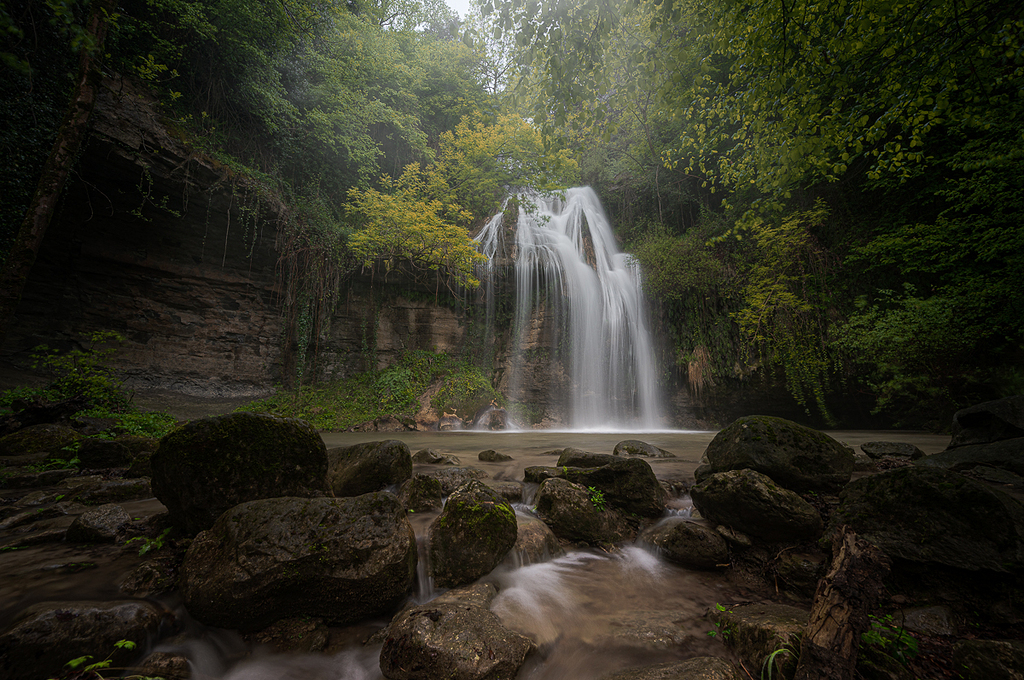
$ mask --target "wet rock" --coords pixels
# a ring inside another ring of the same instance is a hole
[[[872,459],[878,459],[884,457],[891,457],[904,458],[912,460],[916,460],[926,455],[916,446],[909,443],[885,441],[874,441],[872,442],[866,442],[860,445],[861,450]]]
[[[1024,676],[1024,642],[1017,640],[961,640],[956,643],[953,649],[953,669],[964,680],[1021,680]]]
[[[383,490],[390,487],[399,485],[412,477],[412,461],[409,448],[404,442],[395,440],[362,443],[352,446],[331,449],[327,451],[328,464],[327,479],[329,487],[336,497],[350,497]]]
[[[711,570],[729,565],[728,547],[724,538],[713,529],[694,521],[681,518],[670,518],[660,522],[641,533],[640,539],[647,541],[658,547],[666,559],[687,568],[701,570]]]
[[[942,452],[924,457],[915,462],[917,466],[946,469],[958,472],[984,472],[984,468],[997,468],[1018,477],[1024,476],[1024,437],[985,444],[965,445],[955,448],[949,448]]]
[[[465,429],[464,423],[462,419],[455,415],[443,414],[438,421],[438,429],[441,431],[457,431]]]
[[[166,614],[152,604],[144,601],[117,600],[108,602],[81,601],[77,602],[44,602],[33,605],[19,614],[14,622],[0,636],[0,676],[10,680],[37,680],[58,674],[67,661],[88,654],[99,660],[111,655],[113,667],[127,666],[139,652],[115,648],[115,643],[123,639],[134,641],[140,650],[145,648],[147,641],[156,635]]]
[[[190,680],[192,674],[188,658],[184,655],[176,652],[157,651],[150,654],[137,664],[128,669],[127,674],[131,677],[140,676],[144,678],[160,678],[164,680]]]
[[[92,469],[126,467],[132,463],[132,454],[128,447],[117,441],[98,438],[84,438],[81,442],[76,455],[80,459],[80,467]]]
[[[303,617],[284,619],[276,622],[263,630],[246,636],[246,640],[261,645],[268,646],[278,653],[311,653],[323,651],[327,645],[329,632],[327,627],[321,619]]]
[[[956,634],[957,628],[952,611],[948,606],[939,606],[917,607],[899,611],[893,617],[894,625],[918,634],[930,636],[952,636]]]
[[[563,467],[543,466],[529,466],[524,469],[524,482],[531,484],[539,484],[548,479],[557,478],[565,478],[566,471]]]
[[[118,585],[118,590],[126,595],[141,598],[166,593],[177,588],[177,572],[173,558],[161,557],[156,559],[148,560],[139,565],[123,578]]]
[[[602,493],[605,501],[610,505],[627,513],[635,514],[642,517],[660,517],[664,512],[667,496],[649,464],[644,460],[636,458],[619,459],[614,462],[597,468],[569,468],[565,473],[566,479],[588,488],[592,487]]]
[[[480,607],[488,610],[497,595],[497,587],[491,583],[474,583],[449,590],[437,596],[430,602],[441,604],[441,603]]]
[[[480,482],[473,479],[449,496],[442,512],[429,526],[430,571],[438,587],[450,587],[467,584],[487,574],[499,564],[515,543],[517,535],[517,524],[514,509],[500,495]]]
[[[854,464],[852,451],[825,434],[784,419],[765,416],[749,416],[738,419],[717,434],[705,451],[702,465],[695,472],[696,481],[701,482],[712,474],[741,469],[751,469],[768,476],[780,486],[796,491],[837,491],[850,480]]]
[[[776,574],[780,582],[788,592],[799,598],[806,600],[811,600],[815,593],[820,578],[824,576],[827,563],[826,555],[819,553],[795,552],[787,551],[779,555],[775,568]]]
[[[591,545],[607,545],[629,540],[636,534],[636,529],[621,513],[610,507],[599,509],[592,500],[592,492],[583,486],[564,479],[551,478],[541,484],[537,494],[537,512],[559,538]]]
[[[529,639],[504,627],[497,616],[471,599],[454,602],[435,601],[403,611],[388,626],[380,656],[380,667],[384,677],[390,680],[425,680],[431,678],[444,678],[448,680],[513,680],[534,645]]]
[[[165,436],[151,461],[153,472],[153,492],[168,509],[171,522],[189,535],[210,527],[224,511],[242,502],[284,496],[314,496],[326,493],[327,454],[324,444],[316,430],[304,421],[247,413],[236,413],[223,416],[195,420]]]
[[[487,450],[479,452],[478,459],[485,462],[504,462],[513,460],[512,456],[492,450]]]
[[[557,463],[558,467],[584,467],[589,468],[598,467],[622,460],[614,455],[593,453],[571,447],[563,450],[560,454]]]
[[[77,474],[79,470],[73,469],[55,469],[40,472],[26,471],[15,472],[0,481],[0,488],[20,489],[41,487],[54,485]]]
[[[94,509],[86,511],[74,520],[67,530],[66,539],[71,542],[96,543],[112,543],[118,540],[132,520],[131,516],[120,505],[112,504],[106,504]]]
[[[421,474],[416,474],[412,478],[402,485],[399,495],[404,506],[411,512],[421,512],[441,509],[443,496],[441,482],[435,478]]]
[[[743,660],[747,668],[765,669],[765,662],[776,650],[789,649],[775,657],[775,672],[781,677],[789,677],[795,667],[800,644],[800,639],[808,620],[808,612],[792,606],[772,603],[754,603],[731,607],[719,605],[708,611],[707,617],[715,626],[714,633],[729,644]]]
[[[943,469],[909,466],[874,475],[851,483],[840,495],[840,503],[832,518],[832,525],[848,524],[862,537],[873,543],[890,556],[921,563],[935,563],[968,570],[986,570],[1011,573],[1024,567],[1024,506],[1009,496],[983,483]]]
[[[0,437],[0,456],[23,456],[39,454],[47,454],[53,458],[71,458],[75,455],[62,449],[82,439],[81,435],[71,427],[64,425],[48,423],[29,426],[13,433]]]
[[[667,611],[630,611],[617,614],[610,620],[611,630],[608,634],[601,635],[596,642],[597,646],[613,645],[652,649],[675,649],[693,639],[678,624],[679,612],[675,610]]]
[[[154,497],[150,479],[142,477],[130,479],[104,479],[85,485],[80,485],[77,490],[76,500],[84,504],[91,505],[139,500]]]
[[[499,482],[489,485],[505,499],[511,503],[519,503],[523,501],[524,495],[524,488],[522,483],[516,482]]]
[[[420,464],[453,465],[461,465],[460,459],[453,455],[440,453],[432,449],[427,448],[416,452],[412,457],[412,462]]]
[[[744,549],[753,547],[753,541],[750,536],[724,525],[718,525],[715,530],[720,535],[731,545],[735,548]]]
[[[675,454],[645,442],[638,440],[625,440],[620,442],[613,448],[613,456],[638,456],[656,458],[675,458]]]
[[[424,473],[428,476],[437,479],[441,485],[443,495],[448,496],[457,489],[472,480],[479,480],[488,478],[489,476],[486,472],[470,468],[460,467],[450,467]]]
[[[968,445],[987,444],[1009,439],[1024,438],[1024,395],[1018,395],[975,405],[958,411],[954,414],[952,426],[952,436],[949,448],[956,448]]]
[[[542,563],[566,554],[553,531],[542,521],[535,517],[517,514],[517,537],[511,552],[515,555],[518,565]]]
[[[214,626],[252,630],[263,628],[280,619],[297,616],[317,617],[341,625],[389,612],[411,592],[416,570],[416,543],[407,514],[395,496],[387,493],[373,493],[351,498],[274,498],[246,502],[225,512],[210,529],[199,534],[188,549],[182,567],[181,590],[187,610],[199,621]]]
[[[608,676],[604,676],[604,680],[744,680],[744,676],[730,663],[723,659],[715,657],[695,657],[684,661],[672,662],[622,671]]]
[[[817,510],[795,493],[780,486],[764,474],[744,469],[710,475],[690,490],[694,504],[704,518],[716,524],[722,524],[769,542],[796,542],[818,538],[822,532],[822,520]]]

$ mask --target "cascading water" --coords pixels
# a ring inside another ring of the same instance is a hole
[[[521,197],[515,225],[501,213],[490,220],[478,236],[482,253],[489,258],[484,279],[493,287],[497,268],[514,261],[515,295],[507,396],[514,402],[531,402],[531,385],[541,382],[530,366],[531,357],[546,350],[551,356],[543,378],[551,383],[551,392],[562,392],[567,400],[566,423],[574,429],[656,429],[662,425],[652,342],[648,328],[639,268],[634,258],[618,250],[611,227],[595,192],[588,187],[568,189],[564,197],[532,195]],[[494,288],[487,290],[489,324],[494,318]]]

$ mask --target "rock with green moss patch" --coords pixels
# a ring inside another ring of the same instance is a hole
[[[71,445],[83,438],[80,434],[68,426],[56,424],[39,424],[24,428],[16,432],[0,437],[0,456],[25,456],[46,454],[51,458],[72,458],[75,454],[62,451],[64,447]]]
[[[399,496],[406,508],[411,512],[421,512],[433,510],[439,510],[442,506],[443,493],[440,481],[427,475],[417,474],[401,486]]]
[[[705,451],[701,466],[695,472],[696,481],[700,482],[713,474],[732,470],[751,469],[768,476],[781,486],[796,491],[838,491],[851,479],[854,465],[854,457],[852,451],[826,434],[781,418],[764,416],[746,416],[738,419],[717,434]]]
[[[399,485],[412,477],[412,458],[409,448],[404,442],[397,440],[388,440],[362,443],[347,447],[334,448],[327,451],[328,462],[327,481],[330,488],[336,497],[351,497],[382,490]]]
[[[470,583],[492,571],[515,544],[517,536],[517,523],[514,511],[509,503],[496,492],[479,481],[473,480],[462,486],[450,495],[441,514],[429,525],[430,571],[438,587],[450,587]]]
[[[305,421],[248,413],[235,413],[222,416],[195,420],[164,437],[151,460],[153,493],[168,509],[171,522],[185,533],[191,535],[210,527],[223,512],[240,503],[252,500],[285,496],[309,497],[326,494],[327,453],[325,445],[316,430]]]
[[[732,606],[717,604],[707,612],[707,616],[714,625],[713,633],[728,644],[740,657],[748,668],[767,669],[766,662],[770,659],[774,666],[773,670],[776,677],[791,677],[796,665],[801,637],[808,620],[808,612],[793,606],[765,602]]]
[[[630,540],[635,536],[637,526],[613,508],[607,507],[594,492],[579,484],[560,478],[551,478],[542,483],[537,492],[537,512],[558,538],[589,545],[608,545]]]
[[[343,625],[391,612],[410,594],[415,578],[417,557],[415,537],[406,512],[394,495],[382,492],[350,498],[271,498],[241,504],[224,513],[210,529],[199,534],[189,547],[181,569],[181,590],[186,608],[194,618],[208,625],[246,630],[259,630],[282,618],[308,616]]]
[[[940,468],[909,466],[888,471],[852,482],[840,495],[840,503],[832,518],[832,525],[847,524],[863,538],[875,544],[890,556],[914,562],[940,564],[967,570],[985,570],[1014,573],[1024,568],[1024,506],[1010,496],[986,484]]]
[[[817,510],[795,493],[778,485],[769,477],[753,470],[743,469],[714,474],[706,478],[691,489],[692,499],[701,516],[710,522],[723,525],[769,542],[796,542],[815,539],[821,535],[823,526],[821,517]]]

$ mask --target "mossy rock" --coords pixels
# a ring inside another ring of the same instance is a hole
[[[518,530],[515,512],[509,503],[496,492],[479,481],[472,480],[450,495],[441,514],[434,520],[429,529],[430,557],[430,570],[437,586],[450,587],[470,583],[492,571],[515,544]]]
[[[578,543],[599,546],[615,544],[632,539],[636,533],[638,522],[631,522],[618,511],[609,507],[600,507],[594,503],[592,492],[582,485],[559,478],[551,478],[542,483],[537,494],[537,512],[558,538]]]
[[[615,461],[597,468],[575,468],[569,467],[565,473],[565,478],[582,486],[600,491],[608,504],[628,514],[633,514],[643,517],[660,517],[664,512],[667,494],[657,479],[650,465],[644,459],[616,457]]]
[[[389,440],[363,443],[347,447],[334,448],[327,451],[328,464],[327,475],[327,482],[335,497],[351,497],[396,487],[412,477],[412,458],[409,448],[404,442],[397,440]]]
[[[240,503],[257,499],[290,496],[310,497],[329,493],[326,482],[327,462],[326,447],[316,430],[305,421],[248,413],[236,413],[196,420],[165,436],[151,459],[153,493],[168,509],[171,522],[189,536],[210,527],[223,512]]]
[[[81,435],[73,429],[64,425],[45,423],[24,428],[16,432],[0,437],[0,456],[15,456],[46,455],[51,458],[74,458],[74,453],[66,452],[61,449],[83,439]]]

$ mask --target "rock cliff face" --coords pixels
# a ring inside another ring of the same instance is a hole
[[[183,143],[159,113],[156,101],[124,79],[107,79],[94,112],[91,135],[47,234],[16,316],[2,346],[2,359],[27,365],[32,348],[44,343],[53,348],[70,348],[95,330],[116,330],[128,338],[113,364],[136,389],[168,389],[195,396],[263,396],[290,377],[283,374],[285,322],[277,245],[283,208],[264,196],[259,202],[227,168]],[[340,376],[366,369],[374,357],[380,367],[390,364],[403,349],[458,350],[464,337],[464,312],[426,299],[412,301],[399,285],[356,279],[339,304],[327,338],[319,343],[316,370],[321,377]]]

